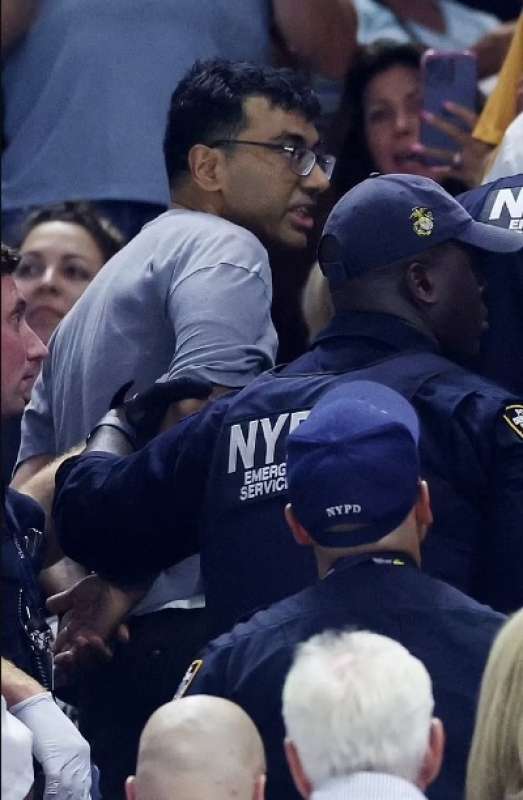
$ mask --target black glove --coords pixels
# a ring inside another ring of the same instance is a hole
[[[96,425],[87,440],[89,450],[95,449],[93,438],[96,431],[102,427],[112,427],[122,432],[135,450],[139,448],[157,434],[162,421],[170,405],[175,402],[188,399],[206,399],[213,390],[212,384],[196,376],[181,376],[164,382],[157,382],[142,393],[136,394],[127,400],[123,400],[133,382],[125,383],[115,394],[111,402],[110,410]]]

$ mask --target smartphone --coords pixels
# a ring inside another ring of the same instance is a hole
[[[423,100],[423,109],[465,129],[466,125],[456,116],[445,109],[444,105],[445,101],[451,101],[474,111],[476,106],[477,86],[477,64],[475,54],[469,50],[457,51],[444,51],[428,50],[422,56],[421,65]],[[426,122],[422,118],[420,138],[423,145],[434,148],[439,148],[454,152],[460,149],[458,143],[447,134]],[[429,163],[441,163],[431,158]]]

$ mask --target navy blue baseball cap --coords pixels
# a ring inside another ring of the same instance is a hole
[[[510,253],[523,250],[523,238],[518,231],[507,231],[474,220],[461,204],[432,179],[409,174],[387,174],[368,178],[346,193],[333,208],[325,224],[318,251],[320,267],[334,289],[351,279],[362,275],[372,269],[415,256],[437,245],[453,240],[495,253]]]
[[[415,504],[418,495],[419,477],[418,443],[419,429],[417,415],[408,401],[395,391],[381,384],[368,381],[348,381],[327,392],[313,408],[308,418],[293,431],[287,439],[287,469],[288,497],[299,521],[319,545],[337,547],[349,547],[376,542],[401,524]]]

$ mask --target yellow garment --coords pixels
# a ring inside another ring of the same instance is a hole
[[[474,138],[478,139],[488,144],[497,145],[501,140],[507,127],[515,117],[517,113],[516,103],[518,83],[523,76],[523,14],[521,14],[517,23],[512,41],[502,66],[495,89],[491,93],[480,116],[473,133]]]

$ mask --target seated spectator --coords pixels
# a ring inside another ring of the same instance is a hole
[[[23,224],[22,239],[19,250],[21,258],[14,277],[27,304],[26,314],[28,323],[46,345],[56,326],[78,299],[101,268],[124,244],[124,238],[117,229],[96,211],[90,203],[70,201],[53,206],[43,207],[33,212]]]
[[[520,800],[523,796],[523,608],[507,621],[495,640],[487,662],[482,681],[476,722],[467,769],[466,800]]]
[[[367,632],[326,633],[315,636],[299,646],[284,685],[282,711],[286,729],[285,751],[295,786],[305,800],[355,800],[363,798],[421,800],[424,791],[438,777],[444,753],[444,731],[441,721],[433,717],[434,702],[431,679],[424,665],[397,642],[384,636]]]
[[[441,773],[428,794],[434,800],[461,800],[479,683],[491,642],[505,618],[448,585],[420,572],[420,548],[432,519],[427,483],[419,478],[418,447],[419,428],[415,411],[403,397],[382,385],[368,381],[357,381],[328,391],[287,439],[288,523],[298,544],[313,547],[321,581],[257,614],[210,643],[190,669],[179,690],[216,695],[235,700],[251,716],[264,740],[268,764],[268,786],[271,800],[294,799],[282,751],[281,690],[296,644],[326,629],[362,628],[396,639],[424,664],[433,681],[436,716],[442,719],[449,741]],[[324,680],[334,682],[332,661]],[[318,714],[324,707],[319,697],[314,695]],[[307,771],[308,755],[302,751],[303,767]],[[404,738],[398,734],[398,747],[404,746]],[[324,743],[329,750],[333,744],[328,736]],[[324,731],[313,733],[323,738]]]
[[[20,262],[14,274],[14,278],[26,302],[26,319],[42,341],[47,344],[56,326],[78,299],[102,266],[124,243],[122,235],[88,203],[71,201],[54,206],[44,207],[33,212],[26,220],[23,227]],[[3,430],[2,457],[2,475],[5,482],[9,482],[20,444],[20,432],[21,414],[9,418]]]
[[[263,800],[265,780],[265,759],[262,741],[253,723],[240,707],[224,699],[205,696],[193,697],[168,702],[156,710],[147,723],[140,738],[136,774],[128,778],[126,784],[126,800],[231,800]]]

